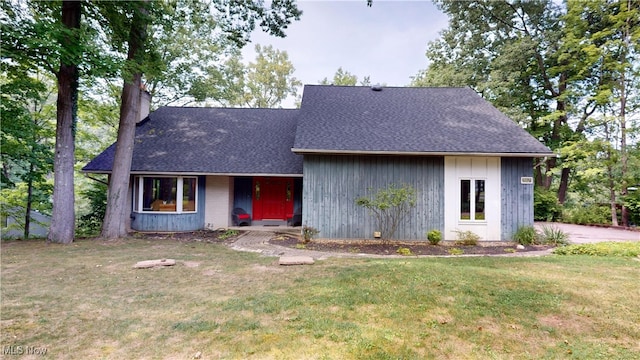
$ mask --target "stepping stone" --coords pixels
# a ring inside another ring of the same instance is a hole
[[[309,265],[314,264],[314,259],[308,256],[282,256],[279,260],[279,265]]]
[[[155,260],[149,260],[141,261],[135,264],[133,267],[139,269],[168,266],[174,266],[177,262],[173,259],[159,259]]]

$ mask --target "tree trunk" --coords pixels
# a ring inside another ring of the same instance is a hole
[[[33,191],[33,178],[34,166],[32,162],[30,162],[29,177],[27,183],[27,198],[26,207],[25,222],[25,226],[23,235],[24,239],[28,239],[30,235],[30,228],[32,203]]]
[[[48,237],[48,242],[62,243],[67,244],[73,241],[75,229],[74,192],[74,176],[75,122],[77,111],[78,77],[78,69],[76,64],[68,64],[66,60],[62,59],[57,78],[58,88],[56,138],[54,164],[54,183],[52,217]],[[81,2],[75,1],[63,1],[62,8],[62,22],[64,26],[72,30],[80,29],[81,11]],[[67,36],[64,40],[63,47],[69,47],[76,46],[76,39],[72,36]]]
[[[122,93],[119,125],[115,155],[110,180],[106,211],[101,236],[105,239],[115,239],[126,236],[127,232],[126,224],[130,205],[128,193],[135,134],[135,125],[138,119],[142,72],[130,74],[131,78],[125,78]],[[129,46],[127,62],[135,62],[140,56],[146,35],[146,3],[142,2],[140,7],[134,14],[129,35]]]

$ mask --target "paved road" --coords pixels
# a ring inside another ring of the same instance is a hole
[[[578,225],[559,223],[547,223],[541,222],[534,225],[539,229],[545,226],[551,226],[556,227],[568,234],[571,242],[576,244],[609,241],[640,241],[640,231],[635,231],[619,229],[600,227]]]

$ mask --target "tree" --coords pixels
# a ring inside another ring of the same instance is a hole
[[[352,86],[356,86],[358,83],[358,77],[348,71],[343,70],[340,66],[333,77],[331,81],[326,77],[318,83],[325,85],[333,85]],[[359,85],[366,86],[371,86],[370,76],[365,76]]]
[[[601,43],[604,37],[625,39],[620,33],[609,33],[613,29],[624,29],[628,24],[634,34],[636,19],[623,10],[633,3],[629,1],[593,2],[568,2],[566,6],[550,1],[509,2],[503,1],[479,1],[463,2],[440,0],[437,5],[450,16],[450,27],[443,32],[441,39],[430,44],[427,54],[431,61],[430,67],[413,78],[413,85],[441,85],[470,86],[526,128],[533,136],[542,140],[552,149],[559,152],[564,142],[578,140],[586,135],[588,119],[603,106],[602,80],[609,78],[601,56],[594,56],[594,48],[589,45]],[[557,193],[560,204],[565,202],[573,169],[564,164],[564,158],[552,157],[535,166],[536,184],[546,189],[555,186],[554,179],[558,174]],[[599,15],[593,8],[609,7]],[[617,17],[620,12],[626,14],[616,21],[609,17]],[[605,46],[602,51],[609,51]]]
[[[18,221],[22,228],[24,238],[29,238],[29,233],[32,209],[50,213],[48,197],[50,188],[45,177],[50,173],[53,160],[53,152],[51,151],[53,131],[51,108],[49,97],[52,82],[48,79],[31,75],[27,69],[4,62],[0,64],[2,71],[0,86],[3,95],[0,102],[0,110],[4,118],[12,121],[5,121],[0,131],[0,147],[2,151],[2,171],[1,175],[2,193],[2,209],[3,217],[10,216]]]
[[[404,185],[401,187],[395,184],[391,184],[386,188],[378,189],[375,193],[367,197],[361,197],[356,200],[356,204],[369,210],[376,220],[376,225],[380,232],[382,240],[388,240],[395,234],[402,221],[416,204],[417,199],[415,189],[409,185]]]
[[[296,95],[302,83],[293,76],[295,69],[286,52],[275,49],[270,45],[264,47],[259,44],[255,46],[256,54],[255,60],[245,65],[241,55],[237,52],[226,61],[221,71],[214,70],[208,73],[208,77],[194,84],[192,93],[197,101],[214,100],[224,106],[236,106],[258,108],[271,108],[278,107],[287,97]]]
[[[96,49],[94,42],[97,32],[94,28],[81,26],[82,10],[85,3],[76,1],[48,2],[31,1],[27,2],[9,1],[2,3],[2,51],[3,61],[14,66],[25,68],[34,73],[45,70],[56,76],[58,90],[55,155],[54,160],[54,185],[52,218],[48,238],[49,242],[70,243],[73,239],[75,226],[74,197],[74,143],[80,68],[88,69],[97,74],[101,69],[99,63],[105,59],[104,53]]]
[[[147,36],[147,27],[162,24],[169,30],[174,23],[161,16],[166,13],[162,3],[144,1],[140,3],[123,3],[107,4],[101,8],[116,42],[120,41],[128,46],[128,54],[123,74],[124,80],[116,151],[110,181],[106,212],[101,237],[108,239],[118,238],[126,235],[127,203],[127,196],[133,150],[135,123],[137,119],[139,92],[142,86],[143,73],[151,77],[160,73],[162,63],[155,40],[152,36]],[[284,37],[283,29],[290,23],[291,18],[298,18],[301,13],[291,1],[275,2],[270,9],[264,8],[261,2],[238,3],[234,2],[221,1],[211,3],[210,13],[215,13],[214,9],[218,11],[216,19],[221,21],[221,27],[229,39],[239,44],[245,43],[250,32],[254,29],[256,21],[260,21],[261,27],[272,34]],[[184,2],[196,6],[197,2]]]
[[[142,74],[145,63],[145,45],[147,33],[147,28],[151,22],[150,11],[150,5],[148,1],[143,1],[129,6],[124,6],[124,14],[131,14],[125,21],[125,28],[129,27],[127,61],[123,73],[123,83],[117,141],[109,188],[109,193],[101,236],[106,239],[113,239],[118,238],[126,234],[126,225],[124,219],[127,213],[127,195],[129,184],[129,174],[131,166],[135,132],[135,125],[138,119],[140,92],[142,88]],[[112,25],[123,19],[117,9],[112,9],[117,13],[116,17],[111,17]]]

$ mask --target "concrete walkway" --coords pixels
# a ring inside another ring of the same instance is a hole
[[[559,229],[568,234],[570,242],[574,244],[592,243],[608,241],[620,242],[621,241],[640,241],[640,231],[636,231],[613,228],[580,225],[560,223],[550,223],[540,222],[535,224],[535,226],[539,231],[545,226],[554,227]]]

